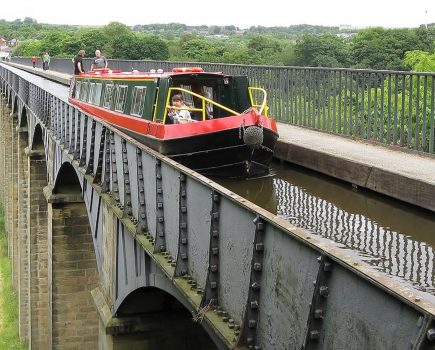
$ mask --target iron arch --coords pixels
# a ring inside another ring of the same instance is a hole
[[[60,168],[55,179],[54,184],[53,193],[76,194],[81,194],[81,185],[76,171],[72,165],[68,162],[64,162]]]
[[[193,350],[208,349],[213,350],[218,348],[201,323],[199,319],[194,319],[191,312],[175,297],[162,289],[155,287],[143,287],[137,289],[128,295],[117,310],[116,317],[120,320],[126,319],[130,325],[133,325],[130,330],[121,335],[121,339],[117,339],[116,342],[124,340],[130,344],[132,336],[136,341],[135,345],[139,345],[143,342],[151,345],[150,350],[166,349],[167,350]]]
[[[20,127],[25,128],[23,127],[28,127],[29,124],[28,117],[27,109],[24,105],[23,108],[21,110],[19,124]]]
[[[33,139],[31,141],[31,149],[35,151],[43,151],[44,149],[44,143],[43,132],[42,128],[40,124],[37,124],[34,129],[33,135]]]

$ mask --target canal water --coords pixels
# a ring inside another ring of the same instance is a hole
[[[272,175],[264,178],[245,180],[234,180],[214,179],[219,183],[234,192],[295,225],[337,242],[344,249],[351,250],[374,267],[411,285],[416,289],[435,295],[435,213],[430,212],[361,188],[355,189],[348,183],[334,179],[292,164],[277,161],[272,164]]]

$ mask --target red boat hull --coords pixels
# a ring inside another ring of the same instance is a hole
[[[103,108],[90,105],[74,99],[69,99],[72,103],[78,106],[87,113],[112,124],[138,141],[186,166],[207,176],[213,176],[235,178],[266,176],[269,172],[269,166],[272,160],[274,148],[278,137],[275,121],[260,115],[254,110],[240,115],[185,124],[165,125],[111,111]],[[246,129],[251,126],[256,126],[258,131],[262,132],[261,144],[251,145],[246,144],[243,137]]]

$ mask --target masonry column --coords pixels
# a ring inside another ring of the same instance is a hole
[[[29,171],[28,182],[28,213],[27,217],[28,221],[29,253],[29,295],[30,315],[29,348],[32,349],[44,350],[49,349],[49,339],[51,339],[51,325],[49,325],[49,299],[48,276],[48,253],[47,202],[42,189],[47,186],[47,170],[44,150],[33,150],[25,149],[28,156],[28,167]]]
[[[10,110],[8,106],[7,102],[4,103],[3,115],[2,134],[4,142],[4,164],[3,174],[4,190],[3,194],[4,198],[3,202],[4,216],[5,229],[8,236],[8,255],[11,260],[13,256],[13,242],[9,222],[11,195],[10,186],[11,158],[11,121]]]
[[[45,187],[44,192],[48,202],[48,220],[49,286],[51,285],[52,350],[83,349],[97,349],[98,343],[98,315],[90,292],[98,286],[98,276],[96,260],[87,211],[81,195],[80,188],[76,191],[63,194],[52,193],[51,188]]]
[[[11,232],[14,240],[13,255],[14,253],[13,260],[12,268],[13,274],[13,281],[15,289],[18,291],[20,268],[20,264],[19,247],[20,243],[18,235],[18,165],[18,140],[18,135],[16,131],[17,121],[17,107],[15,104],[15,109],[11,115],[11,131],[12,153],[12,163],[10,185],[12,191],[11,200]]]
[[[0,201],[3,207],[5,203],[5,185],[6,187],[5,180],[5,125],[6,103],[2,92],[0,96]]]
[[[103,223],[102,230],[104,232],[103,237],[103,251],[101,265],[100,287],[91,292],[92,294],[99,313],[99,350],[115,350],[114,340],[112,335],[107,333],[107,327],[112,317],[111,309],[113,306],[112,302],[114,299],[114,290],[116,274],[116,245],[116,229],[117,221],[113,212],[104,200],[102,202],[102,211],[103,217],[101,221]]]
[[[18,175],[17,180],[18,199],[16,204],[17,208],[17,233],[19,245],[18,250],[18,282],[19,316],[19,331],[20,341],[28,340],[29,324],[29,240],[27,224],[28,208],[28,159],[25,151],[28,143],[28,136],[27,127],[17,127],[18,136],[17,139],[17,171]]]

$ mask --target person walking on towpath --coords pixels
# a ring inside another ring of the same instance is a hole
[[[101,51],[100,50],[96,50],[95,52],[95,56],[92,62],[91,67],[91,71],[95,69],[103,69],[108,67],[108,63],[105,57],[101,55]]]
[[[47,70],[49,69],[50,61],[50,57],[47,51],[43,54],[42,58],[43,64],[43,70]]]
[[[33,56],[31,59],[32,64],[33,68],[36,68],[37,57]]]

